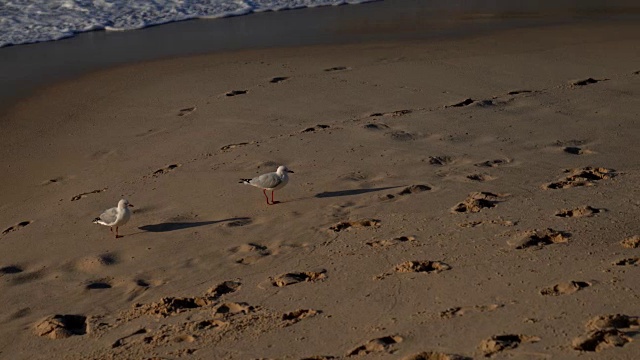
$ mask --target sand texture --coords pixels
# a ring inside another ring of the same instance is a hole
[[[516,30],[470,38],[423,42],[346,45],[236,52],[127,65],[48,86],[2,112],[0,236],[0,358],[5,359],[543,359],[640,359],[640,246],[640,72],[640,25],[621,22]],[[284,164],[294,171],[287,186],[275,192],[276,205],[267,205],[261,190],[237,181],[271,171]],[[103,210],[115,205],[123,197],[135,205],[130,222],[118,230],[123,237],[116,240],[106,227],[90,223]]]

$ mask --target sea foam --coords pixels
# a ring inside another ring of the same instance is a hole
[[[0,3],[0,47],[21,44],[56,40],[72,36],[79,33],[96,30],[123,31],[138,29],[150,26],[191,19],[206,18],[218,18],[243,15],[255,12],[274,11],[312,7],[362,3],[374,0],[189,0],[131,0],[127,1],[115,0],[10,0]]]

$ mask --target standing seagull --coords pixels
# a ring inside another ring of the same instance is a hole
[[[266,173],[252,179],[241,179],[240,183],[251,185],[262,189],[268,204],[269,205],[275,204],[274,197],[274,191],[279,189],[285,186],[289,182],[288,173],[294,173],[285,166],[279,166],[276,172]],[[266,193],[267,189],[271,191],[271,202],[270,204],[269,199]]]
[[[117,238],[122,237],[118,235],[118,227],[126,224],[129,220],[131,216],[131,212],[129,208],[134,206],[125,199],[121,199],[118,203],[117,207],[110,208],[106,210],[97,218],[93,220],[93,223],[104,225],[110,227],[110,231],[113,232],[113,227],[115,227],[115,237]]]

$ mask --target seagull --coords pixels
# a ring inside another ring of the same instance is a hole
[[[129,220],[131,216],[131,212],[129,208],[134,206],[125,199],[121,199],[118,203],[117,207],[110,208],[106,210],[97,218],[93,220],[93,223],[108,226],[110,227],[110,231],[113,232],[113,227],[115,227],[115,235],[116,239],[122,236],[118,235],[118,227],[126,224]]]
[[[268,204],[269,205],[278,203],[274,201],[274,191],[280,189],[285,186],[289,182],[288,173],[295,173],[284,166],[279,166],[276,171],[277,172],[266,173],[252,179],[241,179],[240,183],[251,185],[262,189]],[[266,193],[267,189],[271,191],[271,202],[270,204],[269,199]]]

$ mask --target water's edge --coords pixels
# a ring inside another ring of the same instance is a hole
[[[123,64],[217,52],[276,47],[292,47],[309,45],[378,42],[398,40],[417,40],[474,35],[521,27],[566,24],[590,21],[631,20],[640,18],[640,8],[627,5],[628,1],[621,0],[604,8],[591,6],[587,1],[578,9],[549,6],[532,9],[506,1],[479,2],[470,7],[457,8],[453,5],[442,8],[430,1],[416,0],[396,0],[365,3],[357,5],[310,8],[289,11],[269,12],[220,19],[183,21],[131,31],[119,32],[94,31],[63,40],[0,48],[0,77],[4,85],[0,88],[0,109],[4,109],[44,85],[72,78],[94,71]]]

